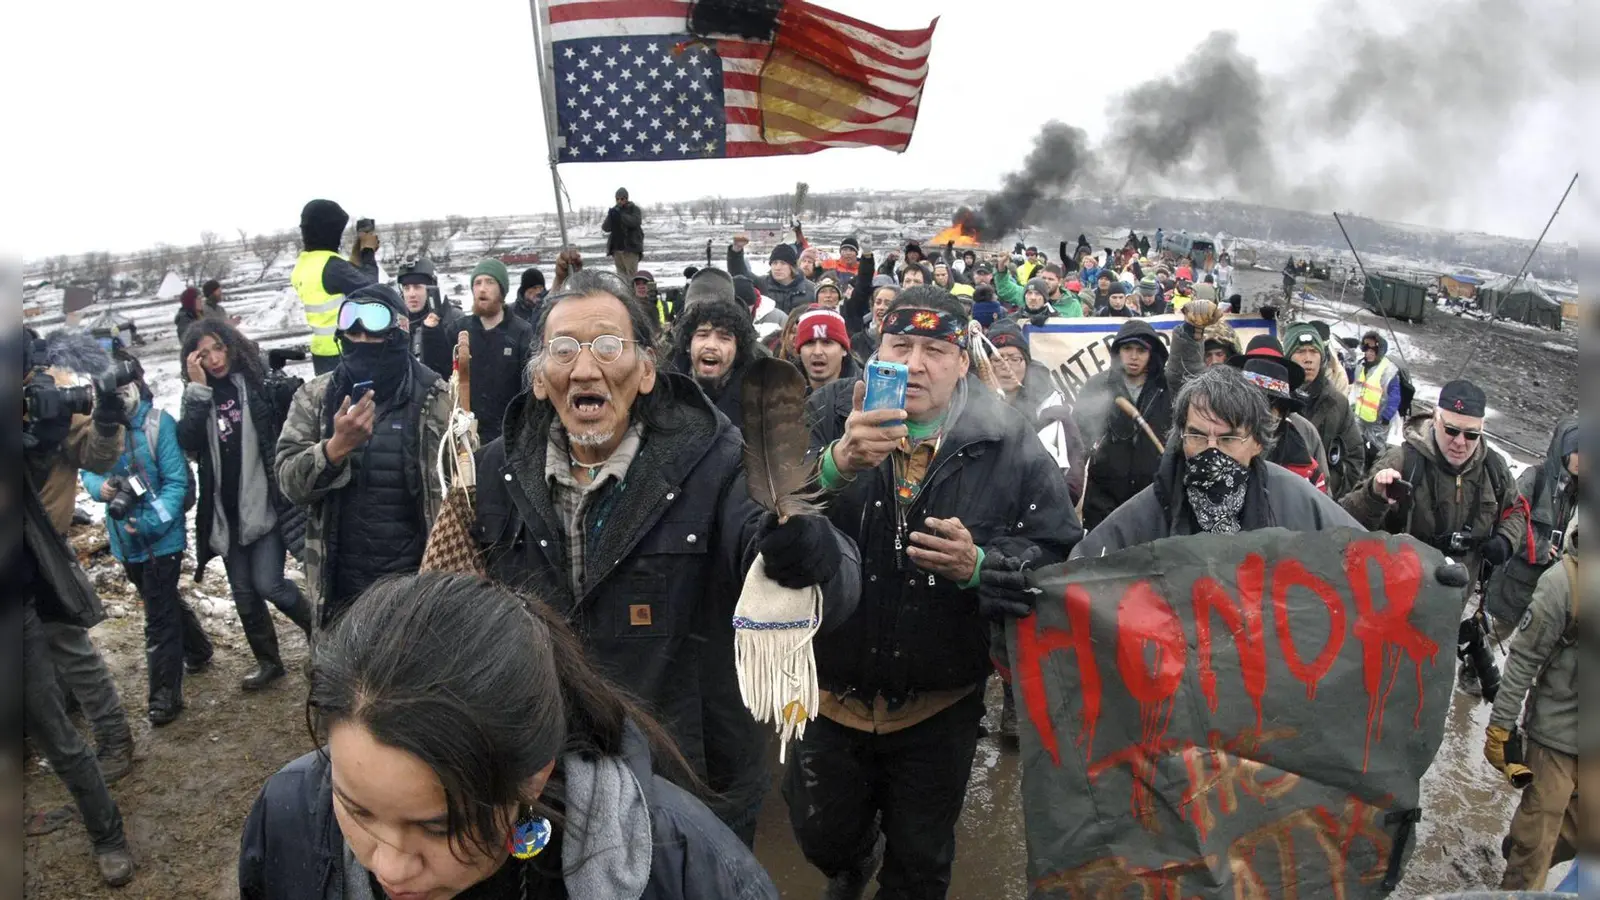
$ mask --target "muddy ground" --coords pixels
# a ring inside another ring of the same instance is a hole
[[[305,646],[296,629],[280,618],[279,633],[290,675],[266,692],[245,696],[237,683],[253,664],[228,600],[221,565],[215,562],[200,587],[186,571],[181,585],[216,642],[216,664],[208,673],[186,679],[187,712],[176,724],[153,731],[146,722],[141,608],[115,567],[98,555],[91,567],[113,617],[93,632],[116,677],[137,736],[136,767],[114,790],[141,870],[132,885],[115,893],[100,886],[80,823],[25,843],[25,896],[32,898],[231,898],[236,896],[234,870],[240,829],[261,784],[272,772],[312,747],[303,716]],[[1460,373],[1485,385],[1495,412],[1489,425],[1507,451],[1524,463],[1537,461],[1555,418],[1576,405],[1576,335],[1570,330],[1557,334],[1436,314],[1420,324],[1393,323],[1423,396]],[[1457,693],[1443,747],[1424,784],[1424,814],[1415,855],[1397,897],[1484,887],[1499,881],[1498,846],[1515,797],[1480,757],[1487,706]],[[1020,822],[1020,777],[1017,756],[992,737],[981,741],[959,834],[952,899],[1024,897],[1025,851]],[[787,897],[817,896],[823,882],[795,850],[776,780],[762,815],[757,852]],[[1379,319],[1333,300],[1325,286],[1313,284],[1312,317],[1349,319],[1334,330],[1353,335]],[[70,802],[59,780],[33,762],[25,785],[29,810]],[[1276,273],[1239,273],[1244,295],[1279,284]],[[990,721],[998,718],[999,692],[990,688]],[[96,544],[93,525],[76,539],[84,546]]]

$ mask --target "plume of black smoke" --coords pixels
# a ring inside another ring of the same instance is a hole
[[[1200,179],[1210,187],[1233,187],[1244,192],[1274,192],[1277,179],[1267,137],[1263,80],[1255,61],[1239,52],[1236,36],[1230,32],[1214,32],[1192,51],[1175,75],[1143,83],[1116,101],[1110,131],[1100,151],[1108,167],[1124,173],[1116,188],[1119,194],[1134,176],[1147,175]]]
[[[1091,159],[1087,136],[1082,130],[1052,119],[1044,125],[1021,169],[1005,176],[1000,190],[987,197],[972,222],[978,233],[991,239],[1017,230],[1040,199],[1070,186]]]
[[[1534,112],[1578,108],[1584,86],[1594,86],[1600,55],[1583,50],[1578,6],[1564,0],[1444,0],[1384,10],[1381,24],[1356,5],[1337,0],[1314,14],[1314,52],[1292,71],[1267,78],[1230,32],[1213,32],[1172,75],[1141,83],[1114,101],[1106,140],[1091,150],[1079,130],[1055,121],[1046,125],[1026,162],[983,207],[982,233],[992,239],[1021,226],[1039,201],[1073,187],[1234,197],[1269,204],[1307,209],[1343,208],[1390,218],[1447,219],[1474,196],[1469,187],[1497,170],[1517,123],[1539,121]],[[1556,112],[1551,147],[1574,147],[1580,142],[1572,114]],[[1528,172],[1530,186],[1545,187],[1545,182]]]

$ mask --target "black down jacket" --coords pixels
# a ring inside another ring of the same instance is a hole
[[[827,516],[861,547],[862,595],[856,615],[838,629],[815,639],[820,687],[838,695],[854,695],[868,702],[879,693],[892,704],[920,692],[957,689],[981,683],[990,670],[990,623],[978,613],[977,591],[921,571],[895,545],[908,545],[908,536],[926,517],[959,518],[980,548],[1019,557],[1029,544],[1041,549],[1035,567],[1063,561],[1082,534],[1064,475],[1025,417],[987,391],[973,391],[965,380],[958,386],[945,436],[901,528],[898,519],[892,458],[828,495]],[[856,381],[840,379],[813,393],[808,401],[813,451],[819,454],[843,436]]]
[[[764,744],[740,698],[734,666],[732,618],[747,569],[756,555],[765,513],[749,496],[742,465],[743,438],[688,377],[658,370],[654,391],[658,405],[624,481],[617,487],[604,523],[585,548],[586,586],[581,596],[573,596],[570,586],[566,530],[553,505],[545,464],[554,409],[524,393],[507,412],[504,434],[479,452],[476,535],[484,548],[492,576],[509,586],[531,588],[563,612],[582,640],[590,659],[620,686],[644,701],[670,731],[687,758],[720,792],[750,766],[764,766]],[[844,534],[835,534],[844,562],[823,584],[824,631],[850,616],[858,599],[860,575],[856,548]]]

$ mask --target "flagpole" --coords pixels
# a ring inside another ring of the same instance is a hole
[[[566,225],[561,183],[558,168],[562,139],[557,125],[552,60],[548,59],[546,39],[549,18],[547,0],[529,0],[535,41],[535,51],[549,155],[549,162],[562,251],[570,247]]]

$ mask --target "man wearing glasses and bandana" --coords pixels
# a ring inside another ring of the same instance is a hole
[[[305,542],[306,596],[320,612],[319,628],[326,628],[371,584],[385,575],[416,571],[443,495],[434,468],[451,409],[446,382],[410,354],[406,308],[393,288],[375,283],[350,292],[339,305],[336,332],[341,354],[337,368],[306,383],[296,393],[277,445],[276,460],[280,489],[289,501],[309,508]]]
[[[1489,450],[1483,437],[1486,405],[1485,392],[1468,380],[1455,380],[1442,389],[1434,412],[1417,415],[1406,423],[1403,444],[1389,448],[1374,464],[1372,476],[1342,497],[1341,504],[1367,528],[1412,535],[1465,565],[1470,575],[1469,586],[1477,584],[1482,560],[1494,565],[1506,563],[1518,541],[1525,541],[1527,518],[1506,461],[1499,452]]]
[[[821,515],[793,515],[781,524],[751,498],[744,475],[742,436],[689,375],[672,372],[657,361],[655,318],[612,273],[582,271],[544,299],[523,394],[508,407],[503,435],[483,448],[477,460],[476,534],[493,577],[515,588],[529,588],[566,616],[582,639],[586,655],[616,684],[644,702],[670,731],[689,762],[711,789],[710,807],[748,844],[754,841],[756,818],[769,781],[768,726],[758,726],[741,700],[735,665],[733,614],[748,571],[759,551],[768,577],[785,588],[821,587],[823,633],[850,616],[860,592],[856,547]],[[692,300],[688,313],[704,303],[734,304],[732,280],[706,280],[703,272],[696,289],[717,295]]]
[[[814,392],[807,406],[828,517],[860,545],[865,579],[859,609],[849,621],[815,641],[822,708],[798,745],[790,746],[784,791],[796,837],[807,860],[829,878],[829,898],[861,898],[878,863],[874,849],[883,835],[880,897],[944,898],[955,851],[955,826],[963,804],[984,708],[982,687],[990,671],[990,623],[1032,612],[1032,596],[1000,584],[1022,568],[1062,561],[1081,534],[1064,475],[1025,417],[988,391],[968,387],[967,315],[959,301],[937,286],[906,289],[885,311],[875,362],[904,364],[908,374],[903,409],[864,410],[865,383],[844,378]]]
[[[1154,483],[1123,504],[1089,533],[1074,551],[1074,556],[1098,556],[1168,537],[1203,533],[1226,534],[1275,527],[1307,532],[1357,526],[1351,516],[1299,474],[1268,461],[1277,426],[1265,391],[1237,368],[1223,365],[1210,367],[1187,380],[1174,401],[1171,429]]]

